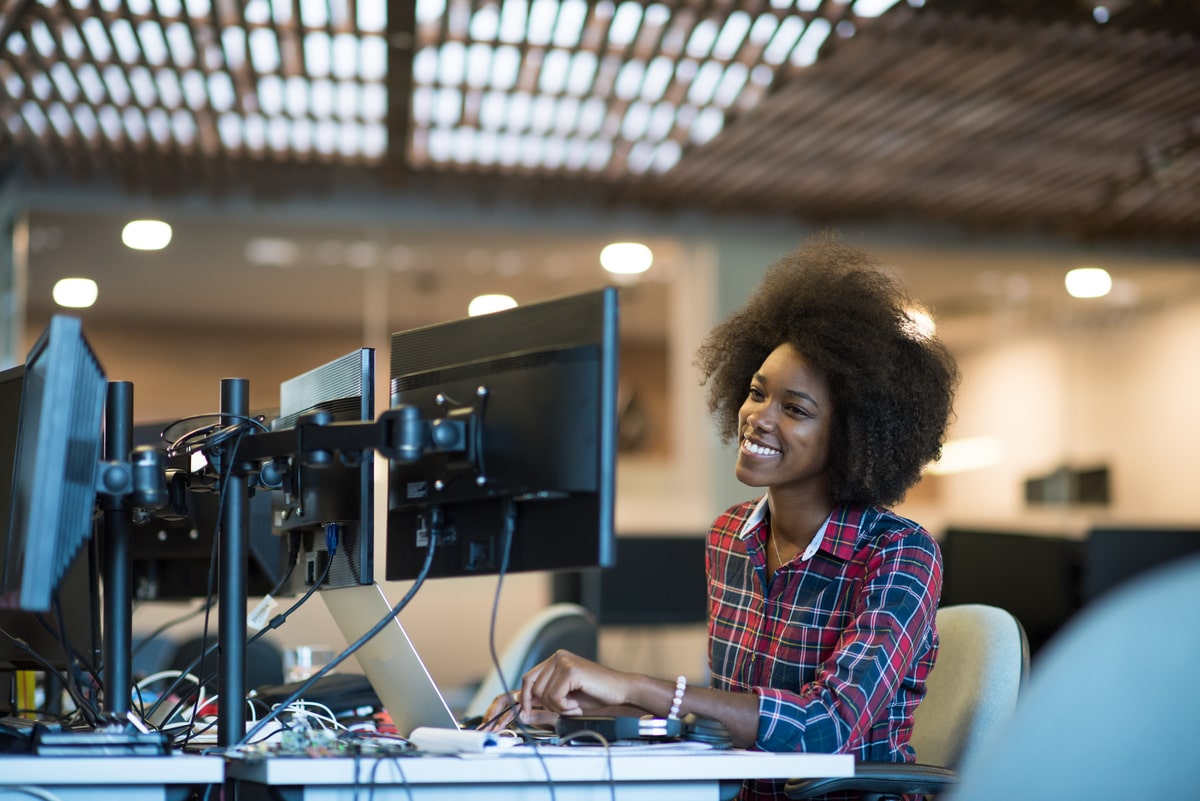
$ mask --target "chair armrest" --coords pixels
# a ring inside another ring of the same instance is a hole
[[[955,771],[942,767],[917,763],[855,762],[855,775],[849,777],[802,779],[790,779],[785,786],[785,794],[792,799],[806,799],[840,791],[856,791],[862,794],[890,797],[897,797],[907,794],[937,794],[945,791],[958,783],[958,776]]]

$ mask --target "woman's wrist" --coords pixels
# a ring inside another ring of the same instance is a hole
[[[636,675],[631,686],[628,703],[639,708],[656,717],[667,718],[670,714],[677,689],[678,680],[670,681],[643,675]],[[681,717],[685,714],[680,710],[676,714]]]

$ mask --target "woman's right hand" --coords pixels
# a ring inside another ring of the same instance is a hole
[[[521,710],[519,699],[519,689],[496,697],[488,707],[477,730],[498,732],[518,725],[518,715]],[[558,715],[540,708],[534,708],[529,716],[521,715],[519,723],[526,726],[553,728]]]
[[[561,649],[523,675],[518,700],[523,720],[541,708],[562,715],[579,715],[629,703],[630,675],[611,669],[567,651]]]

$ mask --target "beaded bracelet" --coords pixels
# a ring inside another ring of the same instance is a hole
[[[681,675],[677,679],[674,695],[668,718],[673,721],[678,719],[683,698],[686,690],[687,680],[685,676]]]

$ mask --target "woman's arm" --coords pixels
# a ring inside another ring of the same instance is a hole
[[[613,706],[632,706],[659,717],[666,717],[671,709],[675,691],[675,682],[639,674],[614,670],[561,649],[524,675],[519,693],[519,706],[522,719],[528,721],[538,719],[537,708],[561,715],[589,714]],[[758,726],[758,696],[753,693],[733,693],[698,687],[687,687],[679,711],[680,716],[690,713],[721,722],[729,731],[734,747],[748,747],[754,744]]]

